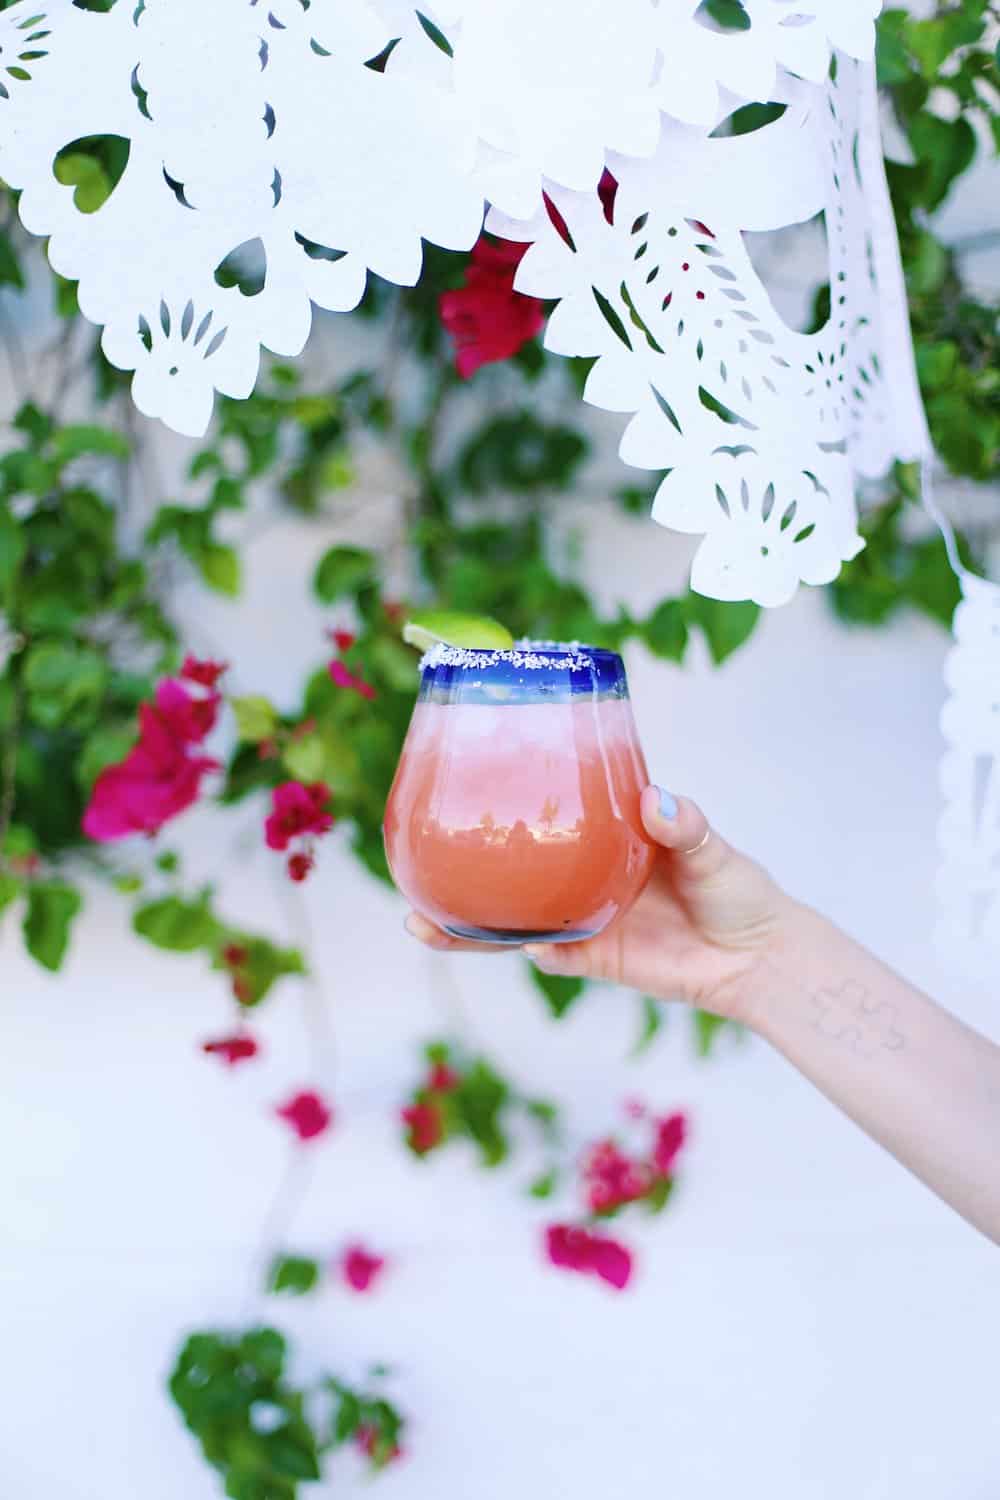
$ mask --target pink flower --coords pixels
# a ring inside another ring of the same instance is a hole
[[[189,654],[185,657],[180,673],[181,677],[210,689],[214,688],[219,678],[224,674],[228,667],[228,663],[220,663],[209,660],[200,660]]]
[[[646,1117],[647,1109],[645,1103],[640,1099],[634,1096],[630,1096],[623,1102],[623,1110],[627,1117],[634,1120],[640,1120]]]
[[[442,294],[439,300],[439,317],[455,343],[457,371],[466,380],[483,364],[507,359],[538,334],[544,323],[543,304],[537,299],[514,291],[514,274],[528,246],[507,241],[496,244],[482,235],[473,250],[463,287]]]
[[[555,1266],[597,1276],[617,1290],[624,1290],[630,1279],[633,1268],[633,1259],[630,1251],[622,1244],[610,1238],[597,1235],[582,1226],[554,1224],[546,1228],[546,1247],[549,1260]]]
[[[184,689],[169,679],[158,687],[156,704],[144,703],[139,707],[139,740],[123,761],[99,773],[83,818],[83,830],[89,838],[104,843],[136,833],[155,834],[166,822],[196,802],[205,773],[220,768],[215,760],[189,753],[191,744],[200,741],[211,726],[206,715],[197,726],[188,708],[180,705],[177,692],[188,702]]]
[[[288,1123],[298,1137],[303,1142],[319,1137],[326,1132],[333,1118],[332,1113],[320,1095],[312,1091],[302,1091],[292,1096],[285,1104],[276,1108],[276,1114]]]
[[[202,1043],[202,1049],[206,1054],[218,1056],[230,1067],[256,1056],[259,1051],[259,1044],[249,1033],[237,1033],[232,1036]]]
[[[671,1176],[675,1160],[687,1139],[687,1118],[682,1112],[676,1112],[657,1121],[657,1135],[653,1153],[653,1164],[661,1177]]]
[[[279,852],[285,851],[292,839],[306,834],[317,835],[325,833],[332,827],[334,819],[325,809],[331,795],[329,788],[322,782],[306,785],[297,781],[288,781],[274,788],[272,796],[272,812],[266,820],[265,834],[268,847]]]
[[[352,1289],[360,1293],[367,1292],[386,1265],[385,1258],[368,1252],[361,1244],[355,1244],[347,1248],[341,1260],[341,1269],[344,1279]]]
[[[401,1110],[401,1118],[408,1128],[407,1143],[415,1154],[424,1155],[440,1143],[443,1136],[443,1122],[440,1109],[436,1104],[429,1102],[418,1102]]]
[[[354,675],[347,668],[342,661],[335,660],[329,664],[329,675],[336,686],[356,692],[361,696],[369,700],[375,699],[377,695],[376,690],[362,678]]]

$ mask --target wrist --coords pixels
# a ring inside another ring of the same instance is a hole
[[[783,896],[773,931],[741,990],[738,1020],[768,1041],[776,1041],[785,1024],[799,1014],[809,992],[822,986],[824,973],[830,972],[834,948],[847,940],[835,925],[813,909],[788,897]]]

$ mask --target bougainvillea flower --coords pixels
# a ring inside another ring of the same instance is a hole
[[[375,699],[377,695],[375,689],[362,678],[351,673],[342,661],[335,660],[329,664],[329,675],[336,686],[350,690],[369,700]]]
[[[653,1162],[658,1173],[664,1177],[671,1175],[675,1160],[687,1139],[687,1118],[682,1112],[676,1112],[657,1121],[657,1135],[653,1153]]]
[[[538,299],[515,292],[513,284],[516,270],[528,246],[512,242],[495,243],[483,236],[474,247],[462,287],[442,294],[439,300],[439,316],[455,345],[457,371],[466,380],[483,364],[509,359],[541,331],[544,324],[544,306]]]
[[[331,795],[329,787],[324,783],[318,782],[307,785],[297,781],[287,781],[274,788],[272,796],[272,811],[266,820],[265,835],[268,847],[279,852],[285,851],[292,839],[304,835],[321,835],[333,826],[333,816],[325,810]]]
[[[107,842],[138,833],[153,835],[169,820],[196,802],[205,773],[219,768],[217,761],[190,753],[191,738],[176,733],[179,722],[189,731],[193,722],[179,709],[172,693],[163,695],[170,706],[168,718],[160,708],[161,682],[156,705],[145,703],[139,707],[140,739],[121,763],[104,768],[95,782],[82,824],[84,833],[94,841]]]
[[[230,1067],[256,1056],[260,1050],[257,1042],[249,1033],[238,1033],[232,1036],[209,1041],[202,1044],[202,1050],[207,1054],[217,1056]]]
[[[341,1260],[340,1267],[344,1279],[353,1290],[363,1293],[369,1290],[386,1265],[385,1258],[371,1253],[358,1243],[346,1249]]]
[[[607,1213],[645,1196],[653,1183],[653,1173],[645,1162],[635,1160],[624,1154],[613,1140],[606,1140],[595,1145],[584,1159],[581,1170],[588,1206],[594,1213]]]
[[[440,1143],[443,1136],[443,1121],[441,1111],[437,1105],[428,1101],[422,1101],[406,1107],[401,1112],[401,1118],[408,1128],[407,1142],[411,1150],[420,1155],[427,1153]]]
[[[219,679],[227,671],[228,664],[215,662],[211,660],[200,660],[189,653],[185,658],[180,671],[181,677],[210,689],[214,688]]]
[[[302,1142],[317,1138],[326,1132],[332,1121],[332,1112],[320,1095],[313,1091],[302,1091],[292,1096],[285,1104],[276,1108],[276,1114],[286,1122]]]
[[[619,1242],[607,1237],[598,1235],[580,1225],[554,1224],[546,1228],[546,1249],[549,1260],[555,1266],[585,1274],[595,1275],[617,1290],[622,1290],[628,1285],[633,1269],[633,1259],[630,1251]]]
[[[190,694],[182,683],[176,679],[166,678],[158,684],[155,697],[155,707],[168,731],[180,742],[186,744],[200,744],[214,727],[221,699],[219,694],[212,693],[205,697],[198,697]]]

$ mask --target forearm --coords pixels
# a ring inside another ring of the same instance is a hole
[[[754,1028],[862,1128],[969,1221],[1000,1244],[1000,1049],[931,1001],[827,921],[807,909],[797,907],[786,937],[760,968],[750,1017]]]

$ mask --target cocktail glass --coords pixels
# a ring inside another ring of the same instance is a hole
[[[640,821],[639,798],[648,778],[635,728],[622,659],[612,651],[540,642],[522,644],[512,650],[477,650],[437,645],[422,659],[420,691],[386,809],[384,827],[386,851],[394,879],[411,904],[455,937],[514,945],[535,941],[579,941],[596,935],[637,898],[650,875],[654,852]]]

